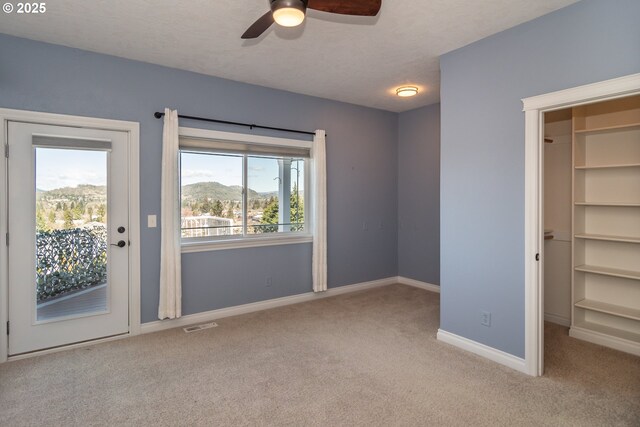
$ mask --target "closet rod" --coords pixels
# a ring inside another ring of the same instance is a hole
[[[255,128],[272,130],[279,131],[302,134],[315,136],[315,132],[304,131],[291,129],[274,127],[251,124],[239,122],[228,121],[194,116],[182,115],[179,114],[178,117],[184,119],[194,120],[208,122],[224,124],[247,127],[251,129]],[[164,113],[160,112],[155,112],[153,116],[157,119],[163,118]]]

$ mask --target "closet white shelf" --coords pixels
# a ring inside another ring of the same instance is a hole
[[[586,322],[577,322],[575,325],[576,328],[584,329],[606,335],[613,336],[633,342],[635,346],[640,340],[640,334],[624,330],[603,325],[591,322]]]
[[[574,203],[577,206],[600,206],[621,207],[640,207],[640,202],[636,203],[622,202],[592,202],[578,201]]]
[[[631,279],[640,280],[640,271],[627,270],[614,268],[603,267],[599,266],[585,265],[580,265],[573,268],[577,271],[602,275],[609,276]]]
[[[640,123],[628,123],[630,124],[625,124],[599,127],[587,129],[577,129],[573,132],[576,134],[585,134],[602,132],[620,130],[631,130],[635,128],[640,128]]]
[[[631,163],[629,164],[620,164],[598,165],[583,165],[575,166],[575,169],[579,170],[598,169],[621,168],[640,167],[640,163]]]
[[[610,241],[615,242],[638,243],[640,244],[640,237],[624,236],[605,235],[599,234],[579,233],[575,234],[575,238],[581,239],[592,240]]]
[[[581,308],[588,310],[595,311],[611,315],[625,318],[640,321],[640,310],[613,304],[605,303],[600,301],[585,299],[575,302],[575,306]]]

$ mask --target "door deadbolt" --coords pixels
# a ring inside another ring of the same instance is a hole
[[[117,228],[117,232],[120,233],[124,233],[125,231],[125,227],[121,226]]]

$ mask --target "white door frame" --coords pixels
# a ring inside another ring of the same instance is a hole
[[[79,127],[126,132],[128,136],[129,156],[129,237],[131,244],[129,254],[129,333],[122,336],[136,335],[140,333],[140,213],[139,180],[139,123],[123,121],[57,114],[0,108],[0,150],[4,155],[7,142],[9,121],[16,121],[41,124]],[[4,241],[8,230],[7,215],[7,161],[0,161],[0,300],[0,363],[6,362],[8,358],[8,337],[5,330],[8,319],[9,302],[8,279],[8,248]],[[61,349],[52,349],[29,354],[27,357],[34,355],[57,351]],[[15,359],[22,358],[26,356],[16,356]],[[65,348],[77,346],[73,344]],[[100,340],[90,342],[94,343]]]
[[[640,93],[640,73],[532,97],[522,99],[525,116],[525,318],[525,367],[527,374],[535,376],[542,375],[544,350],[544,311],[542,281],[542,263],[536,261],[536,254],[542,253],[543,241],[542,207],[543,203],[542,180],[543,176],[542,163],[544,112],[572,107],[578,105],[624,97]]]

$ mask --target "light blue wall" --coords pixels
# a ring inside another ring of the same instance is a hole
[[[398,242],[398,263],[399,275],[429,283],[440,284],[440,118],[440,105],[436,104],[399,114],[398,152],[398,217],[399,221]]]
[[[521,98],[640,72],[640,0],[585,0],[573,5],[447,54],[441,58],[442,85],[441,91],[442,133],[441,166],[441,328],[520,357],[524,356],[524,118]],[[480,325],[480,311],[492,311],[492,326],[488,328]]]
[[[179,113],[306,130],[325,129],[327,133],[328,193],[328,270],[329,288],[397,275],[397,118],[396,114],[202,75],[8,36],[0,34],[0,107],[106,118],[139,122],[141,131],[141,221],[144,226],[147,214],[160,214],[161,122],[152,117],[153,112],[168,107],[177,108]],[[311,291],[311,244],[283,246],[190,254],[183,255],[183,313],[187,314]],[[143,226],[141,233],[141,309],[143,323],[156,320],[159,272],[159,228],[149,229]],[[186,122],[182,125],[202,127],[202,122]],[[273,285],[265,286],[265,277],[273,277]],[[363,230],[363,221],[369,222],[368,230]],[[217,128],[238,132],[238,128]]]

